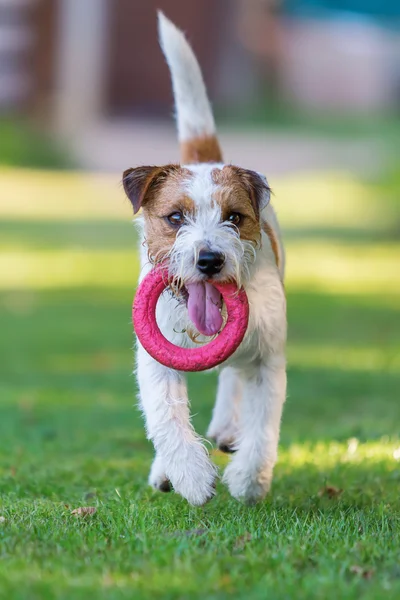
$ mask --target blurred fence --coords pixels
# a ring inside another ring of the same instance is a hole
[[[107,117],[155,116],[168,114],[171,104],[171,93],[167,71],[157,44],[156,11],[159,7],[187,33],[199,58],[212,99],[223,108],[267,99],[271,92],[275,99],[314,110],[365,113],[396,109],[400,106],[400,3],[395,0],[234,0],[61,0],[0,0],[0,109],[17,109],[40,115],[44,123],[57,125],[60,130],[74,131],[86,122]]]
[[[11,109],[20,108],[26,104],[32,85],[32,80],[27,58],[32,49],[34,38],[34,32],[30,24],[29,18],[33,0],[0,0],[0,111]]]

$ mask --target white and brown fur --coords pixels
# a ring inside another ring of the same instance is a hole
[[[263,499],[270,487],[277,454],[282,409],[286,394],[286,306],[283,282],[284,270],[284,252],[276,216],[270,203],[270,190],[264,175],[223,162],[212,113],[199,65],[183,33],[160,12],[159,17],[160,42],[171,72],[182,161],[182,165],[148,166],[129,169],[123,175],[124,188],[136,212],[142,208],[141,273],[140,281],[160,261],[168,260],[171,278],[183,285],[205,279],[196,267],[198,253],[204,247],[225,255],[224,267],[214,278],[220,281],[234,281],[246,290],[250,307],[249,327],[238,351],[220,367],[217,398],[207,435],[222,449],[233,451],[232,458],[223,475],[223,480],[234,497],[251,503]],[[152,440],[156,452],[149,479],[151,486],[164,492],[172,488],[194,505],[202,505],[213,497],[218,473],[201,438],[196,433],[191,423],[185,375],[156,363],[138,342],[137,355],[137,375],[140,391],[140,403],[145,416],[148,437]],[[174,343],[188,348],[204,338],[187,334],[193,330],[184,299],[167,293],[160,298],[156,318],[165,336]],[[172,226],[165,217],[176,211],[182,211],[186,221],[178,228]],[[232,212],[242,215],[241,223],[236,227],[226,220]]]

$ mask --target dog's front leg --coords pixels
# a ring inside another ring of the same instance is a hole
[[[159,482],[163,480],[163,468],[165,472],[164,481],[169,480],[176,491],[194,505],[201,505],[208,501],[215,493],[216,468],[210,461],[207,451],[191,425],[186,382],[182,374],[161,365],[149,356],[139,344],[138,351],[138,377],[141,406],[145,415],[148,438],[152,440],[156,451],[156,456],[150,477]]]
[[[276,461],[282,410],[286,395],[286,380],[285,361],[284,357],[274,356],[269,358],[268,363],[255,369],[250,372],[243,372],[243,393],[240,420],[240,427],[238,451],[233,457],[224,474],[224,480],[228,485],[230,491],[233,496],[246,502],[252,503],[262,499],[269,490],[271,484],[274,466]]]
[[[219,376],[218,388],[216,401],[211,422],[208,429],[207,437],[215,440],[219,448],[225,452],[232,452],[236,449],[238,436],[238,425],[242,392],[242,382],[236,370],[231,367],[224,367]]]

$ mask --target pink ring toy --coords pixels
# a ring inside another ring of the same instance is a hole
[[[157,302],[161,294],[168,286],[168,272],[166,268],[155,268],[144,278],[137,290],[133,305],[132,316],[136,334],[143,347],[157,361],[167,367],[182,371],[202,371],[212,368],[228,359],[239,346],[247,330],[249,315],[249,308],[247,296],[243,288],[238,292],[237,287],[232,283],[224,283],[212,282],[215,287],[221,294],[226,306],[228,315],[226,324],[220,334],[206,345],[196,348],[182,348],[171,343],[162,334],[157,324],[155,315]]]

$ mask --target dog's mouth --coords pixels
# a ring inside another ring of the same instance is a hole
[[[222,305],[222,296],[218,290],[210,283],[206,281],[194,283],[185,285],[186,298],[189,318],[200,333],[206,336],[213,336],[219,332],[223,324],[223,318],[221,313]]]
[[[183,284],[180,279],[171,282],[170,291],[179,301],[187,306],[189,318],[199,333],[205,336],[213,336],[219,333],[222,328],[224,321],[223,310],[223,299],[221,293],[210,283],[206,280]]]

